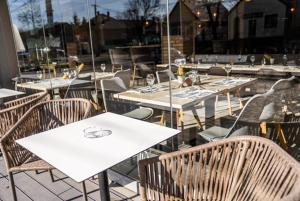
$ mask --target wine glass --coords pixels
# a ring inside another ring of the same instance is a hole
[[[43,77],[43,72],[41,71],[36,71],[36,76],[38,79],[42,79]]]
[[[194,86],[195,82],[196,84],[197,78],[197,72],[195,71],[191,71],[190,75],[189,73],[189,78],[190,78],[192,82],[192,86]]]
[[[252,68],[254,66],[255,58],[255,56],[253,54],[250,58]]]
[[[217,66],[218,59],[218,55],[215,55],[215,66]]]
[[[242,59],[242,55],[240,53],[238,56],[238,61],[240,65]]]
[[[287,64],[288,59],[286,54],[284,54],[282,60],[283,65],[286,66]]]
[[[63,69],[63,77],[64,79],[68,79],[70,76],[70,72],[68,68],[64,68],[66,69]]]
[[[261,62],[261,65],[264,66],[265,66],[266,62],[265,58],[263,58]]]
[[[224,68],[227,74],[227,80],[229,80],[229,75],[232,69],[232,64],[226,64]]]
[[[104,74],[106,67],[107,66],[103,63],[103,65],[102,63],[100,67],[101,69]]]
[[[275,59],[274,58],[270,58],[270,65],[273,66]]]
[[[154,75],[152,74],[148,74],[146,77],[146,81],[150,88],[151,93],[152,91],[152,86],[154,85],[155,79]]]
[[[71,72],[71,76],[75,78],[75,76],[76,78],[78,74],[77,69],[75,69]]]
[[[200,68],[201,67],[202,59],[200,57],[198,60],[197,67]]]

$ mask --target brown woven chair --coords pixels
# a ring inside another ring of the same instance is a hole
[[[7,102],[3,104],[2,110],[0,110],[0,139],[28,110],[33,106],[40,102],[42,102],[49,99],[50,98],[47,92],[43,92],[39,93],[28,96],[22,98]]]
[[[52,129],[74,122],[87,118],[90,114],[91,108],[91,104],[88,100],[82,99],[65,99],[61,100],[53,100],[40,103],[29,110],[1,139],[1,148],[5,161],[8,173],[14,200],[17,200],[13,177],[13,173],[15,172],[39,170],[51,170],[53,167],[16,143],[16,140],[36,134],[47,130]]]
[[[276,201],[281,200],[288,201],[295,200],[300,200],[300,164],[286,153],[281,148],[271,141],[263,138],[251,136],[247,137],[243,136],[228,139],[199,146],[189,149],[172,153],[165,154],[158,157],[143,160],[139,162],[141,200],[172,200],[181,201],[185,200],[228,201]]]

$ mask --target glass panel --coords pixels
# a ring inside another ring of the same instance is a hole
[[[15,37],[16,41],[16,48],[18,53],[19,63],[20,68],[22,73],[23,72],[38,70],[40,62],[45,61],[47,49],[45,49],[45,42],[43,36],[43,27],[44,27],[41,10],[40,4],[39,0],[25,0],[23,1],[9,1],[10,11],[15,32],[19,33],[21,37]]]

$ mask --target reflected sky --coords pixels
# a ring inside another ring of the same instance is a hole
[[[52,0],[53,14],[53,18],[54,22],[67,22],[69,23],[74,21],[74,15],[78,16],[78,18],[82,20],[84,16],[84,18],[88,19],[88,15],[86,7],[86,0]],[[45,5],[46,0],[9,0],[10,10],[13,23],[17,25],[20,28],[26,29],[26,26],[20,22],[19,18],[20,12],[29,12],[32,7],[35,9],[34,15],[38,15],[36,14],[39,13],[45,23],[47,22],[46,10]],[[127,4],[128,0],[89,0],[90,7],[90,16],[94,18],[95,14],[94,8],[96,7],[97,12],[105,13],[109,12],[112,17],[118,18],[122,18]],[[169,0],[171,8],[176,2],[176,0]],[[161,0],[161,6],[165,5],[166,0]],[[161,11],[157,14],[161,16]]]

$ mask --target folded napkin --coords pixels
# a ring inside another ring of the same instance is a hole
[[[129,90],[126,92],[141,93],[150,93],[162,91],[170,89],[169,88],[168,86],[158,85],[153,85],[152,88],[149,86],[143,87],[136,89]]]
[[[242,84],[249,81],[249,79],[223,79],[225,80],[221,80],[214,82],[210,83],[210,85],[237,85]]]
[[[206,96],[210,95],[215,92],[211,90],[197,89],[190,89],[186,90],[174,93],[173,96],[173,97],[185,99],[193,99],[193,100],[205,97]]]

